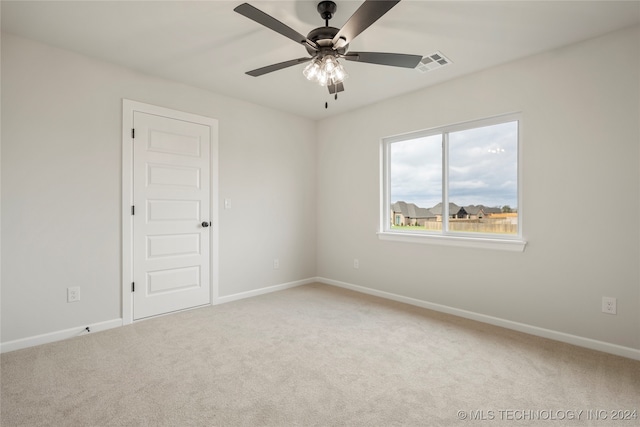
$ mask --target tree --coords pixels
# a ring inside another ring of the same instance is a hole
[[[502,208],[502,212],[505,213],[511,213],[513,212],[511,207],[508,205],[504,205]]]

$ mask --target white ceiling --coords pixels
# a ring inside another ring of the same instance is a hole
[[[350,50],[408,53],[425,56],[440,51],[452,61],[451,65],[425,73],[415,70],[344,61],[349,76],[345,83],[345,90],[335,102],[326,89],[305,80],[302,74],[303,64],[258,77],[249,77],[245,71],[307,55],[304,47],[232,11],[244,0],[230,1],[3,1],[1,5],[2,30],[151,74],[314,119],[320,119],[519,58],[593,37],[640,22],[640,1],[452,1],[404,0],[350,43]],[[317,1],[281,1],[249,0],[248,2],[303,34],[324,24],[316,10]],[[340,28],[362,2],[335,0],[339,8],[329,25]],[[593,61],[606,59],[605,52]]]

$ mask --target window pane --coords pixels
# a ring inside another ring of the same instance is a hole
[[[518,228],[518,186],[517,179],[518,121],[449,133],[449,186],[448,191],[450,206],[449,230],[457,232],[474,232],[498,234],[518,234]]]
[[[438,134],[433,136],[417,138],[393,143],[390,146],[390,172],[391,228],[395,230],[408,230],[417,231],[442,230],[441,223],[438,218],[429,208],[441,203],[442,197],[442,135]]]

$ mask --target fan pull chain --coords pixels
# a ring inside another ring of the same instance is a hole
[[[335,87],[336,91],[334,95],[334,100],[337,100],[338,98],[337,85],[333,86]],[[328,109],[328,102],[325,102],[325,109]]]

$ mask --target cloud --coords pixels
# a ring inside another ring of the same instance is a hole
[[[517,207],[517,137],[518,133],[517,122],[506,123],[450,133],[449,137],[449,200],[459,205],[505,206]],[[435,135],[396,142],[391,145],[391,201],[406,201],[422,207],[431,207],[442,201],[442,135]]]

